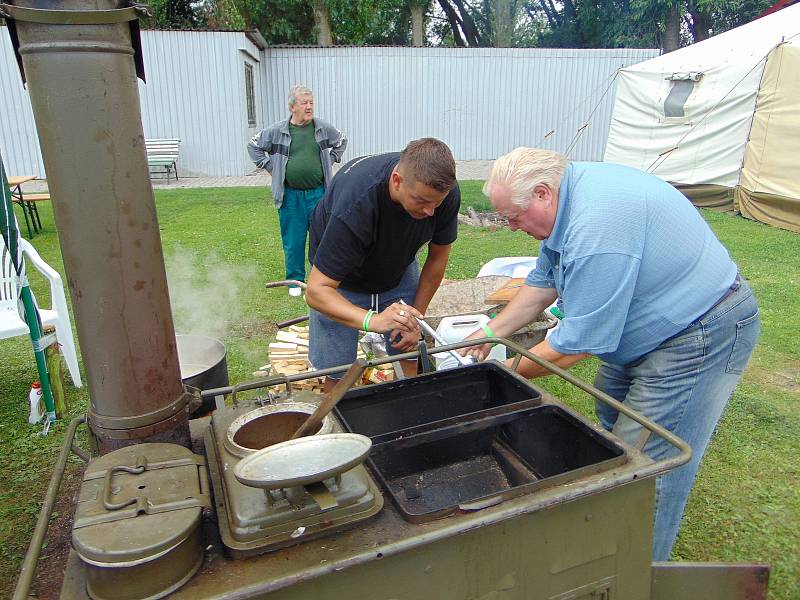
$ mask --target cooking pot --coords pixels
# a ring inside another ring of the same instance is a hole
[[[288,440],[316,409],[316,405],[304,402],[296,402],[292,401],[266,405],[250,411],[236,418],[228,428],[223,444],[231,454],[243,458],[255,453],[265,447]],[[332,433],[334,424],[330,415],[326,415],[319,429],[311,435]]]
[[[84,475],[73,524],[72,543],[86,570],[87,593],[92,600],[155,600],[171,593],[190,579],[203,563],[204,553],[201,525],[202,510],[210,505],[209,490],[205,459],[176,444],[158,443],[144,443],[118,449],[94,460],[88,465]]]
[[[176,340],[182,380],[185,385],[190,386],[203,390],[229,386],[229,379],[226,358],[226,348],[220,340],[202,335],[187,335],[177,334]],[[213,398],[208,398],[203,400],[202,404],[190,414],[190,418],[203,416],[213,411],[215,407]]]

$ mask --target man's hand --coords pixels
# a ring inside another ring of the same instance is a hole
[[[466,340],[477,339],[485,337],[508,337],[535,319],[545,307],[549,305],[557,296],[555,290],[550,288],[540,288],[523,285],[508,305],[504,308],[500,314],[489,322],[487,326],[494,334],[494,336],[487,335],[483,328],[477,330],[467,337]],[[491,343],[460,349],[459,354],[473,356],[479,360],[484,360],[491,350]]]
[[[391,331],[396,334],[396,332],[407,334],[412,334],[418,338],[419,336],[419,325],[416,319],[422,317],[421,313],[412,306],[398,302],[391,305],[381,312],[373,314],[369,324],[370,331],[381,333],[385,333]]]
[[[455,351],[464,356],[472,356],[478,361],[484,360],[489,354],[493,344],[486,343],[481,345],[458,349]],[[487,337],[483,331],[479,329],[474,333],[465,338],[465,341],[473,339],[477,339]]]
[[[403,331],[395,329],[390,332],[390,338],[392,347],[403,352],[407,352],[416,349],[419,341],[419,329],[416,333]]]

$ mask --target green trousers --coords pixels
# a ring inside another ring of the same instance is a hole
[[[279,218],[282,241],[284,252],[286,279],[305,281],[306,269],[306,245],[311,216],[317,204],[324,194],[324,186],[308,190],[300,190],[291,188],[287,186],[284,191],[283,203],[279,211]]]

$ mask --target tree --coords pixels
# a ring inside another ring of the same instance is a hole
[[[551,47],[596,48],[625,46],[640,47],[653,46],[655,36],[639,29],[638,24],[631,18],[628,0],[564,0],[560,3],[553,0],[532,0],[524,2],[523,8],[528,20],[527,28],[533,31],[533,37],[537,38],[537,45]]]
[[[397,44],[404,45],[408,43],[410,17],[409,0],[233,0],[248,27],[259,29],[268,44],[337,44],[354,45],[377,44]]]
[[[514,38],[514,26],[517,9],[517,4],[516,0],[495,0],[494,5],[494,15],[495,47],[509,47],[513,46]]]
[[[307,0],[233,0],[236,7],[248,29],[258,29],[268,43],[273,45],[284,44],[313,44],[317,40],[314,31],[314,17],[311,3]]]
[[[152,0],[148,3],[153,16],[142,22],[144,27],[150,29],[191,29],[202,28],[206,26],[205,14],[190,0]]]
[[[418,47],[424,46],[425,38],[425,34],[424,23],[425,15],[430,6],[430,0],[409,0],[408,4],[411,17],[412,45]]]
[[[313,0],[313,10],[316,32],[317,30],[317,44],[328,46],[333,44],[333,38],[330,23],[330,17],[328,9],[324,0]]]
[[[465,0],[437,0],[449,26],[450,39],[453,45],[462,47],[467,46],[489,46],[493,35],[489,4],[488,0],[476,6],[471,5]],[[441,39],[449,41],[443,34]]]
[[[205,2],[200,5],[200,10],[203,15],[207,27],[211,29],[226,29],[241,30],[246,29],[245,22],[235,5],[233,0],[215,0]]]
[[[642,24],[651,23],[656,24],[661,49],[666,52],[674,50],[681,46],[702,41],[713,35],[726,31],[749,22],[756,18],[773,3],[773,0],[631,0],[633,18]]]

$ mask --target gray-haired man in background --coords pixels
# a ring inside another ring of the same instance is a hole
[[[248,153],[257,167],[265,169],[272,175],[272,192],[275,205],[278,210],[285,261],[286,279],[305,281],[305,250],[310,218],[332,176],[332,163],[341,161],[347,142],[346,138],[336,127],[314,116],[314,104],[312,91],[306,87],[297,85],[290,88],[288,95],[289,118],[277,122],[255,135],[248,144]],[[289,287],[290,296],[300,296],[302,292],[299,287]]]

